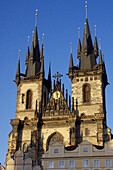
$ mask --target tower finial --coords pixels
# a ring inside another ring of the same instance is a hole
[[[99,47],[101,51],[101,38],[99,38]]]
[[[44,32],[42,35],[42,45],[44,41]]]
[[[19,48],[18,59],[19,61],[20,59],[20,50]]]
[[[38,9],[36,9],[36,15],[35,13],[36,19],[35,27],[37,27],[37,19],[38,13],[37,15]]]
[[[70,42],[70,51],[72,54],[72,42]]]
[[[85,5],[86,11],[86,20],[87,18],[87,1],[85,1]]]
[[[95,26],[95,38],[96,36],[96,24]]]
[[[86,21],[85,23],[85,35],[86,33]]]
[[[80,38],[80,27],[78,27],[78,38]]]
[[[34,37],[34,31],[32,31],[32,37]]]
[[[28,36],[28,47],[29,45],[29,40],[30,36]]]

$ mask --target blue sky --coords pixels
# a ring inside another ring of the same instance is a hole
[[[77,50],[78,38],[78,26],[81,30],[80,36],[82,41],[84,28],[85,18],[85,1],[81,0],[15,0],[11,0],[9,1],[1,1],[0,5],[0,64],[1,80],[0,87],[1,91],[0,100],[1,105],[0,110],[0,162],[4,164],[8,146],[8,135],[12,129],[10,123],[10,119],[15,119],[16,103],[16,96],[17,90],[16,86],[13,81],[15,77],[16,70],[18,57],[18,52],[20,48],[21,72],[24,72],[25,68],[25,60],[27,49],[27,40],[28,34],[30,37],[30,46],[31,48],[32,36],[32,32],[35,27],[35,10],[38,9],[38,32],[40,43],[40,47],[42,40],[42,34],[45,33],[44,40],[44,49],[45,63],[46,77],[48,72],[49,63],[51,60],[52,66],[52,76],[58,71],[63,75],[62,82],[65,83],[65,88],[69,88],[69,94],[71,94],[71,82],[66,74],[68,70],[70,55],[70,42],[72,42],[72,49],[73,53],[74,63],[75,65],[77,63],[76,54]],[[99,38],[101,38],[102,48],[102,52],[104,55],[104,59],[106,66],[108,76],[108,80],[110,84],[106,90],[107,117],[108,126],[113,130],[113,120],[112,116],[113,110],[113,70],[113,58],[112,54],[113,46],[113,0],[105,1],[107,0],[89,0],[88,3],[88,19],[93,43],[95,33],[94,29],[94,25],[97,24],[97,37],[99,43]]]

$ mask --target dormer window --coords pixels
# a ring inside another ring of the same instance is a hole
[[[58,148],[54,148],[54,154],[55,154],[59,153],[59,149]]]
[[[88,147],[83,147],[83,152],[88,152]]]

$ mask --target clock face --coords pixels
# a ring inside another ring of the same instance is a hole
[[[55,91],[53,94],[53,98],[57,99],[60,98],[60,92],[59,91]]]

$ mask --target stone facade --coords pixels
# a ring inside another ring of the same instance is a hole
[[[58,73],[52,77],[57,78],[57,81],[54,80],[54,84],[52,89],[51,72],[51,68],[49,67],[48,79],[45,78],[43,47],[43,43],[42,42],[41,53],[39,49],[37,27],[36,25],[31,50],[29,53],[29,45],[28,48],[26,58],[26,67],[25,74],[20,72],[20,60],[18,60],[17,73],[16,71],[15,82],[17,86],[17,93],[16,114],[15,119],[11,119],[12,130],[9,135],[7,159],[11,158],[11,160],[16,169],[16,165],[14,162],[15,153],[20,149],[24,155],[24,161],[22,156],[20,168],[28,161],[27,157],[29,156],[32,160],[32,166],[38,163],[42,169],[48,168],[47,161],[49,158],[54,159],[53,151],[56,147],[56,153],[60,153],[56,157],[62,160],[65,156],[66,167],[68,170],[68,157],[71,161],[71,155],[77,162],[77,168],[82,169],[81,164],[82,166],[82,158],[79,160],[78,156],[85,156],[81,149],[83,145],[88,145],[88,153],[85,153],[88,157],[92,155],[95,156],[101,153],[101,150],[96,150],[95,146],[102,148],[106,147],[106,142],[111,140],[112,137],[110,128],[107,127],[106,116],[105,89],[108,83],[106,70],[104,62],[102,60],[101,50],[100,48],[99,63],[95,60],[98,56],[98,47],[96,38],[95,36],[94,48],[93,46],[87,17],[84,33],[82,47],[80,40],[78,45],[77,56],[79,60],[79,64],[76,66],[73,65],[73,58],[71,52],[69,70],[68,75],[72,82],[72,97],[68,96],[68,90],[64,93],[64,83],[62,86],[61,79],[62,75]],[[71,152],[64,149],[67,148],[77,148]],[[54,168],[57,169],[57,161],[56,159]],[[59,149],[62,152],[58,152]],[[87,170],[91,167],[87,167]],[[28,169],[30,168],[26,165]]]

